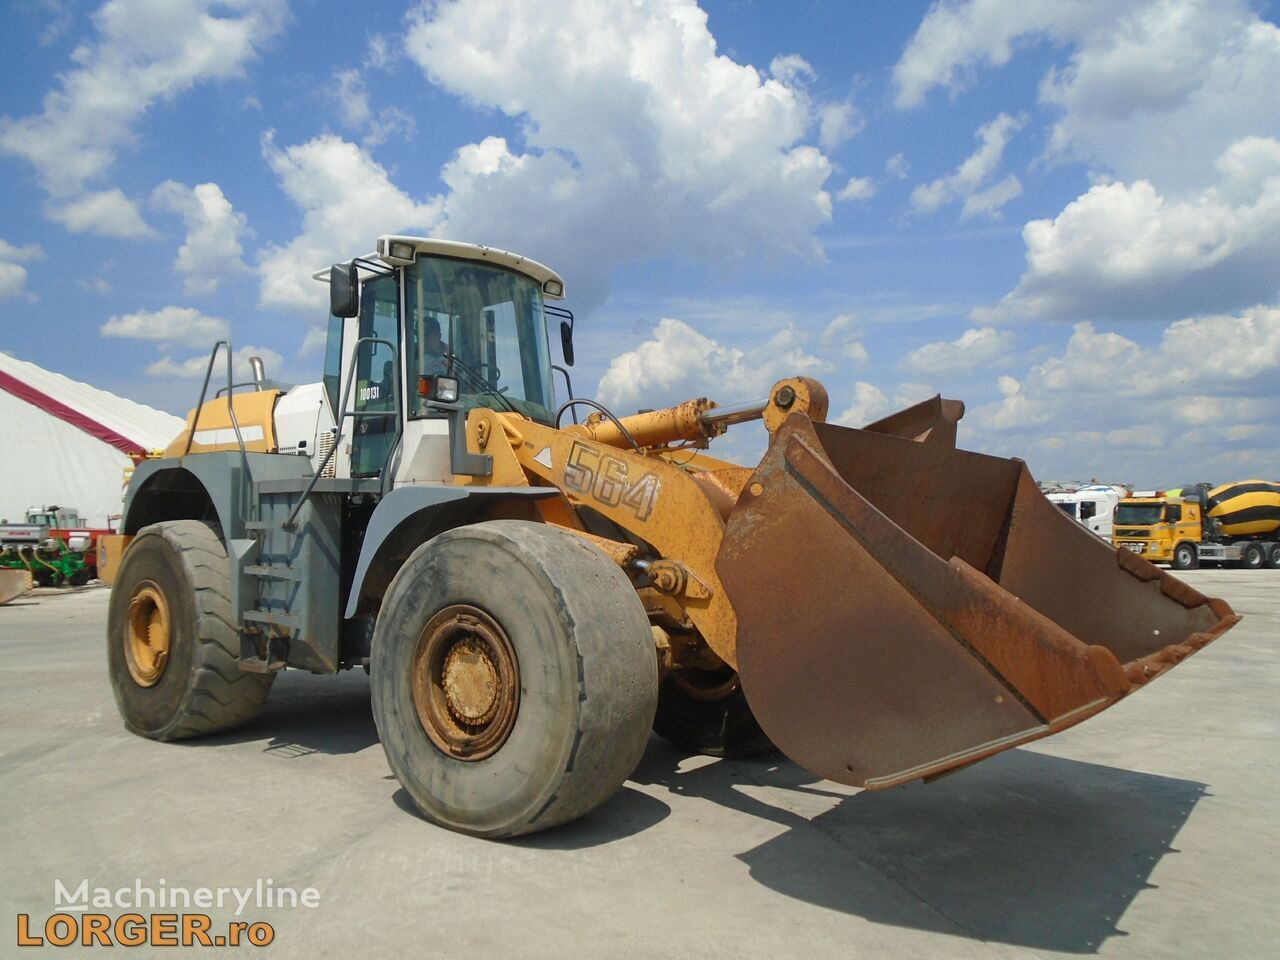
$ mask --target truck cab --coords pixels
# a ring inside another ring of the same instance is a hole
[[[1161,495],[1127,497],[1121,500],[1115,510],[1112,540],[1115,545],[1124,547],[1152,562],[1162,562],[1182,566],[1178,552],[1183,545],[1190,545],[1182,550],[1182,556],[1189,556],[1193,562],[1197,556],[1197,545],[1203,540],[1202,509],[1199,500]]]
[[[1090,484],[1077,490],[1046,494],[1049,500],[1092,532],[1105,539],[1111,539],[1113,527],[1113,513],[1122,496],[1116,487],[1100,484]]]

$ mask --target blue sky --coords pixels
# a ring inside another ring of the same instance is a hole
[[[721,0],[373,2],[354,7],[297,0],[118,0],[105,4],[41,0],[7,6],[7,68],[0,109],[0,350],[180,414],[194,401],[207,343],[228,331],[242,354],[261,353],[276,377],[317,379],[324,289],[306,276],[329,262],[369,250],[380,232],[426,233],[514,248],[563,272],[580,323],[575,387],[625,411],[701,394],[728,403],[760,396],[780,375],[809,373],[829,386],[833,418],[856,426],[937,391],[966,400],[963,445],[1028,461],[1037,476],[1160,484],[1280,473],[1280,41],[1276,5],[1245,0],[976,0],[842,3]],[[756,456],[761,435],[745,429],[723,444],[730,455]]]

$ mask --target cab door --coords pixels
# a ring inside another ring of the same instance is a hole
[[[363,284],[358,332],[359,338],[377,338],[387,343],[359,343],[352,407],[358,414],[393,414],[386,416],[360,416],[355,418],[351,451],[351,476],[356,477],[372,477],[381,474],[398,431],[401,388],[401,374],[398,361],[399,329],[399,300],[398,273],[369,279]],[[398,345],[396,349],[389,348],[388,343]]]

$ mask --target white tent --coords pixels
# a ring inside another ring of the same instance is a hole
[[[133,465],[132,456],[163,448],[184,428],[182,419],[46,370],[0,352],[0,519],[21,523],[28,508],[56,505],[77,511],[92,527],[114,526],[112,519],[121,513],[125,470]]]

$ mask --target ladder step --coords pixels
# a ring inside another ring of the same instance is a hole
[[[296,568],[282,564],[267,564],[263,565],[249,565],[244,568],[246,574],[263,578],[284,580],[301,581],[302,577]]]
[[[264,674],[274,672],[285,669],[287,665],[284,661],[266,661],[259,658],[243,660],[238,661],[239,668],[243,672]]]
[[[244,526],[246,530],[270,530],[279,526],[269,521],[245,521]]]
[[[295,630],[299,629],[301,624],[298,617],[280,612],[259,610],[245,610],[242,615],[243,620],[250,622],[266,624],[286,629]]]

